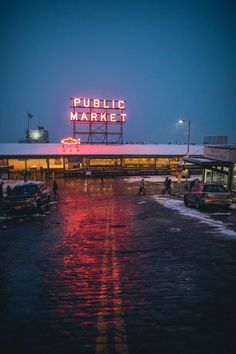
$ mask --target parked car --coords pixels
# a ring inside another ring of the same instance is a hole
[[[22,212],[27,213],[40,212],[43,210],[49,210],[50,206],[50,194],[49,190],[46,185],[42,182],[26,182],[26,183],[15,185],[14,187],[4,200],[4,208],[7,213],[20,213]]]
[[[193,206],[199,209],[200,208],[206,206],[215,206],[227,208],[231,205],[232,201],[231,195],[223,185],[219,184],[207,184],[199,183],[195,185],[190,191],[186,191],[184,195],[184,204],[187,206]]]

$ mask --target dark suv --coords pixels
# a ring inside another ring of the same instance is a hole
[[[28,182],[16,185],[11,191],[6,198],[4,202],[4,206],[7,213],[15,213],[19,212],[19,213],[23,212],[30,213],[37,212],[41,212],[44,210],[48,211],[50,207],[50,195],[49,190],[43,182]]]

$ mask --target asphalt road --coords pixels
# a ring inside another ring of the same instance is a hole
[[[137,185],[128,184],[119,180],[103,179],[91,180],[63,180],[59,185],[59,197],[57,203],[52,204],[50,213],[29,218],[21,218],[5,222],[0,232],[1,265],[0,280],[1,340],[0,347],[3,354],[78,354],[82,353],[125,354],[235,354],[236,302],[236,237],[225,235],[213,226],[162,205],[152,198],[152,194],[158,193],[158,187],[148,187],[146,196],[137,196]],[[208,216],[229,224],[228,228],[235,230],[234,215]]]

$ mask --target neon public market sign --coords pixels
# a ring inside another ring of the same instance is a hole
[[[76,123],[74,122],[103,123],[125,123],[127,114],[125,113],[126,109],[125,105],[126,101],[122,100],[108,99],[83,98],[75,97],[70,100],[72,100],[72,104],[71,106],[72,110],[70,113],[70,121]]]

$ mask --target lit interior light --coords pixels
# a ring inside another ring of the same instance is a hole
[[[39,139],[41,134],[40,133],[39,131],[33,131],[31,134],[32,139],[37,140]]]

